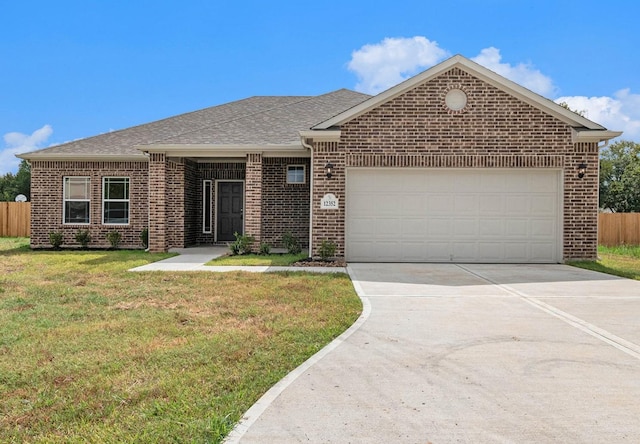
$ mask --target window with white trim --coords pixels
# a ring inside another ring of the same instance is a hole
[[[64,177],[63,190],[63,224],[90,224],[90,177]]]
[[[287,184],[305,184],[305,165],[287,165]]]
[[[203,183],[203,233],[207,234],[212,233],[212,207],[211,203],[212,197],[212,180],[204,180]]]
[[[103,224],[110,224],[125,225],[129,223],[129,178],[125,177],[103,177]]]

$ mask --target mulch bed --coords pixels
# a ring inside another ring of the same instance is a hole
[[[335,260],[329,261],[315,260],[311,258],[306,258],[308,259],[303,259],[292,264],[292,266],[299,267],[346,267],[346,262],[343,260]]]

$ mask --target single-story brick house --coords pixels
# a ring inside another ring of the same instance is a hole
[[[344,89],[318,96],[254,97],[21,155],[32,164],[32,248],[49,247],[48,233],[60,230],[70,246],[78,229],[89,229],[95,246],[106,246],[105,234],[115,229],[122,234],[124,247],[140,247],[140,231],[149,227],[149,250],[156,252],[178,247],[228,242],[235,232],[252,235],[260,242],[280,247],[283,233],[289,231],[300,239],[314,257],[324,239],[337,243],[337,255],[351,261],[556,263],[571,259],[594,259],[597,253],[598,171],[598,145],[622,134],[607,129],[461,56],[455,56],[374,97]]]

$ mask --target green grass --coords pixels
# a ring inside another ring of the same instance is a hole
[[[244,413],[268,388],[351,325],[361,312],[361,305],[346,274],[281,273],[277,274],[229,273],[130,273],[125,270],[169,256],[136,251],[30,251],[26,239],[0,239],[0,442],[38,442],[57,443],[80,442],[220,442]]]
[[[599,246],[598,251],[599,261],[581,261],[571,262],[570,265],[591,270],[633,279],[640,280],[640,246],[624,246],[609,247]]]
[[[252,254],[246,255],[224,256],[214,259],[204,265],[217,266],[288,266],[300,260],[307,258],[309,254],[301,253],[296,255],[290,254],[272,254],[266,255]]]

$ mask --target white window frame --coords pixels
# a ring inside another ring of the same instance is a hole
[[[213,196],[213,180],[204,180],[202,189],[203,195],[203,234],[211,234],[214,226],[213,219],[213,204],[212,200]],[[208,227],[206,221],[206,215],[207,209],[208,207],[209,218],[209,222]],[[207,200],[207,186],[208,188],[208,203]]]
[[[130,201],[130,187],[131,181],[129,177],[123,176],[108,176],[102,178],[102,225],[111,225],[124,226],[129,225],[130,221],[130,212],[131,208]],[[107,202],[127,202],[127,222],[123,223],[111,222],[105,222],[105,207]],[[107,189],[106,182],[112,179],[126,180],[126,199],[114,199],[110,198],[108,200],[105,196]]]
[[[306,182],[306,165],[302,164],[290,164],[292,165],[287,165],[286,170],[286,183],[289,184],[305,184]],[[302,170],[302,181],[290,181],[289,173],[291,168],[297,168],[295,169],[301,168]]]
[[[62,212],[63,224],[68,225],[90,225],[91,219],[91,181],[90,177],[86,176],[63,176],[63,197]],[[87,222],[67,222],[66,217],[67,212],[66,210],[67,202],[86,202],[89,204],[88,207]],[[68,184],[73,180],[77,180],[82,178],[85,182],[88,195],[86,198],[82,199],[67,198]]]

